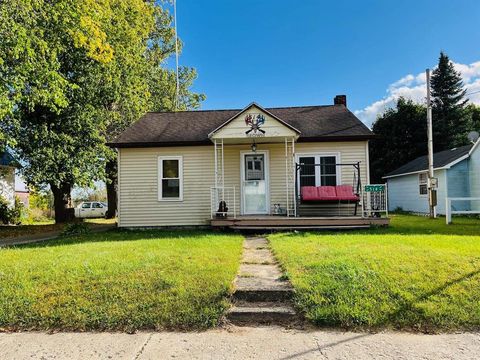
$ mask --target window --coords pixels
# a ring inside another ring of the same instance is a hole
[[[427,180],[428,178],[427,173],[420,173],[419,176],[419,194],[422,195],[428,195]]]
[[[307,186],[316,186],[316,174],[315,176],[316,170],[314,165],[315,163],[315,156],[309,157],[299,157],[300,170],[299,174],[300,178],[300,187]]]
[[[91,203],[83,203],[82,206],[83,209],[89,209],[91,205]]]
[[[337,164],[338,155],[306,155],[304,156],[299,156],[298,161],[300,168],[299,175],[300,179],[299,183],[300,187],[307,186],[335,186],[340,182],[339,177],[339,170]]]
[[[327,156],[325,157],[320,157],[319,161],[320,165],[320,186],[337,186],[337,175],[336,156]]]
[[[183,161],[181,156],[170,156],[168,157],[159,157],[159,192],[158,196],[159,200],[168,201],[183,201]]]
[[[258,155],[245,155],[245,161],[246,165],[245,172],[245,181],[258,180],[264,180],[265,175],[264,168],[264,154]]]
[[[103,208],[102,204],[98,203],[93,203],[92,206],[92,208]]]

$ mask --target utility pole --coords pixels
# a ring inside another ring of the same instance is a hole
[[[426,75],[427,97],[427,123],[428,145],[428,183],[427,181],[430,215],[431,219],[436,217],[437,191],[436,193],[437,182],[434,176],[433,151],[433,137],[432,114],[431,100],[430,85],[430,69],[426,69]]]

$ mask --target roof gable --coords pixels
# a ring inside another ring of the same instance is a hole
[[[301,133],[292,126],[255,103],[252,103],[222,124],[209,134],[209,138],[214,139],[240,139],[258,137],[264,138],[287,137],[297,137]]]
[[[0,166],[10,166],[15,167],[16,165],[16,164],[13,157],[8,151],[9,150],[4,150],[6,151],[0,152]]]

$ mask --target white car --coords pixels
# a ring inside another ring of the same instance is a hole
[[[78,205],[75,209],[75,217],[80,218],[98,218],[105,217],[106,213],[108,209],[108,204],[101,202],[94,201],[90,202],[83,202]]]

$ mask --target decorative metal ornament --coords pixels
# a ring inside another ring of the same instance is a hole
[[[262,114],[247,114],[245,117],[245,122],[247,126],[250,126],[250,129],[246,131],[247,135],[253,132],[253,134],[259,134],[257,133],[265,134],[265,131],[260,127],[264,125],[265,121],[265,116]]]

